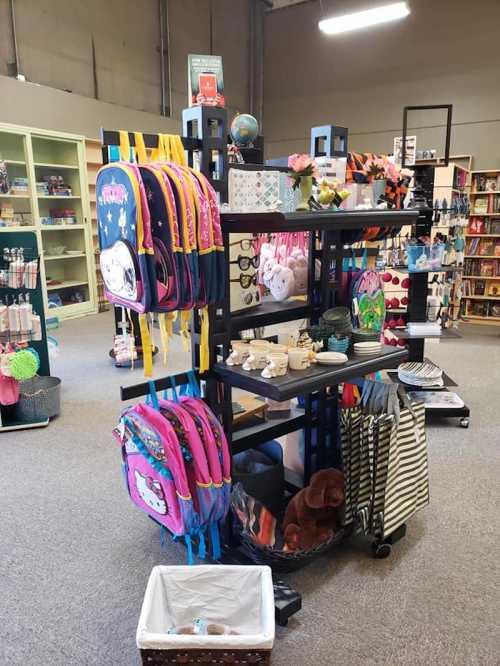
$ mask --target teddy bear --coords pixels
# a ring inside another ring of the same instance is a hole
[[[341,521],[340,510],[344,502],[344,478],[342,472],[333,468],[318,471],[311,478],[310,485],[298,492],[290,501],[286,510],[283,525],[285,544],[285,550],[290,551],[311,549],[329,540],[336,533]]]

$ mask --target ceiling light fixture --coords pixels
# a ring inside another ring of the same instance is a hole
[[[320,30],[328,35],[333,35],[364,28],[403,18],[410,14],[410,10],[406,2],[398,2],[367,10],[321,20],[318,25]]]

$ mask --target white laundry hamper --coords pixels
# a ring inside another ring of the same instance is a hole
[[[137,631],[137,645],[140,650],[143,665],[158,666],[177,664],[269,664],[275,636],[274,599],[271,569],[266,566],[201,565],[197,566],[155,566],[151,573],[146,590]],[[173,634],[166,633],[173,627],[191,625],[196,618],[202,618],[208,622],[227,625],[238,633],[221,635]]]

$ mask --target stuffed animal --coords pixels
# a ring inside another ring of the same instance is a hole
[[[279,264],[276,264],[271,271],[272,275],[269,282],[269,287],[271,294],[276,301],[283,301],[285,300],[294,294],[295,286],[295,280],[293,272],[290,268]]]
[[[307,292],[308,268],[308,263],[307,258],[301,250],[297,249],[292,252],[292,255],[287,259],[286,266],[292,270],[294,276],[295,286],[294,295],[305,295]]]
[[[334,534],[340,524],[340,515],[339,510],[344,502],[344,478],[341,471],[331,468],[316,472],[311,478],[310,485],[298,492],[288,504],[283,524],[285,539],[285,550],[289,551],[302,550],[308,550],[329,540]]]

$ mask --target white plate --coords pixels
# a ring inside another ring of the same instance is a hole
[[[335,365],[344,364],[348,359],[347,355],[339,352],[321,352],[316,355],[316,362],[320,364],[329,365]]]
[[[354,343],[354,348],[357,349],[369,349],[375,347],[380,347],[382,342],[378,341],[366,341],[364,342],[358,342]]]

